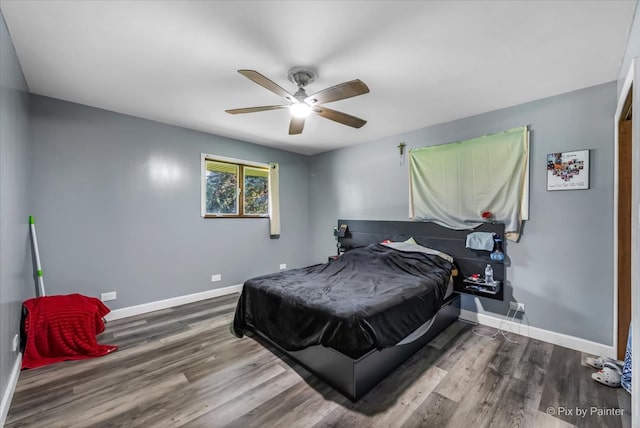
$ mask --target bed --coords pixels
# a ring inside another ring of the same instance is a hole
[[[339,239],[346,252],[340,257],[328,263],[266,275],[246,281],[235,314],[233,330],[240,338],[247,331],[253,332],[297,361],[355,402],[397,367],[457,319],[460,312],[460,298],[453,290],[462,270],[474,269],[484,263],[481,255],[465,252],[464,240],[468,231],[452,231],[430,223],[339,220],[339,224],[348,224],[349,232]],[[483,229],[499,229],[499,225],[482,225]],[[417,244],[402,242],[413,237]],[[383,240],[395,241],[384,245]]]

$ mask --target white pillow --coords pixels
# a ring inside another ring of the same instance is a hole
[[[411,252],[420,252],[425,254],[436,255],[452,263],[454,258],[449,255],[434,249],[429,248],[416,244],[405,241],[406,242],[398,242],[382,243],[386,246],[400,251]],[[410,239],[415,242],[412,237]]]

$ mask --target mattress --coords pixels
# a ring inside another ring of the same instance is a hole
[[[401,251],[378,243],[354,249],[330,263],[286,271],[254,278],[245,282],[234,319],[234,332],[241,337],[245,328],[258,330],[284,349],[290,351],[300,350],[312,345],[325,345],[353,358],[358,358],[372,349],[382,349],[393,346],[432,318],[445,299],[453,267],[451,262],[435,254]]]

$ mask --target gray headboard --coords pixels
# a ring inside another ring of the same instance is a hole
[[[495,279],[504,283],[505,277],[505,266],[504,262],[491,261],[489,252],[472,250],[465,247],[467,234],[474,232],[493,232],[504,238],[504,223],[485,223],[475,229],[463,230],[455,230],[446,228],[430,222],[406,221],[350,220],[339,219],[338,227],[343,224],[348,225],[348,231],[345,237],[338,238],[343,247],[348,251],[349,249],[374,243],[379,243],[386,239],[394,241],[402,241],[412,237],[421,245],[439,250],[453,257],[459,274],[454,280],[455,287],[458,292],[462,289],[462,279],[475,273],[484,274],[484,269],[488,263],[492,265]],[[489,297],[499,300],[503,299],[503,286],[498,294]],[[506,246],[503,242],[503,251],[507,260]]]

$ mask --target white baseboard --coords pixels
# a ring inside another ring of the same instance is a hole
[[[191,294],[147,303],[113,310],[105,317],[107,321],[110,321],[146,313],[203,300],[241,292],[242,290],[242,284],[239,284],[198,293]]]
[[[495,328],[500,328],[501,325],[508,333],[509,331],[528,337],[590,354],[615,358],[615,351],[614,347],[610,345],[606,345],[583,339],[530,326],[525,323],[506,321],[502,318],[492,316],[478,313],[462,309],[459,318],[468,321]]]
[[[13,367],[9,377],[8,383],[2,396],[2,399],[0,403],[0,427],[4,426],[11,402],[18,380],[21,367],[22,359],[22,355],[23,354],[19,353],[16,359]]]
[[[461,309],[460,319],[495,328],[507,327],[513,332],[524,336],[587,353],[615,358],[615,351],[614,347],[575,337],[531,326],[517,322],[507,321],[501,318]],[[109,313],[105,318],[110,321],[168,308],[203,300],[241,292],[242,284],[171,298],[114,310]],[[17,371],[19,373],[19,363]],[[17,373],[15,381],[17,383]]]

